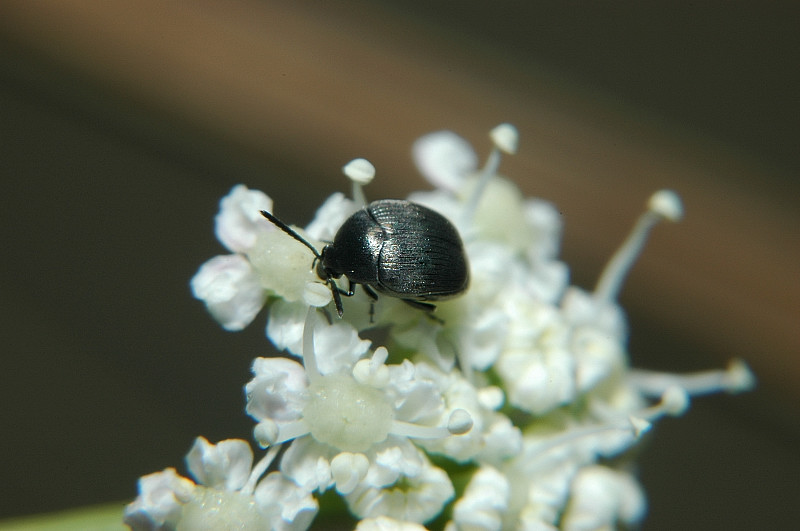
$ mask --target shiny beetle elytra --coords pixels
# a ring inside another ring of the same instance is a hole
[[[317,275],[330,286],[338,315],[343,315],[341,295],[352,296],[356,285],[361,284],[373,301],[377,299],[376,291],[388,296],[399,298],[413,306],[430,312],[436,307],[428,301],[436,301],[458,296],[466,290],[469,282],[469,269],[462,241],[456,229],[445,217],[430,209],[410,201],[385,199],[372,202],[349,217],[338,230],[332,243],[325,246],[321,253],[290,227],[267,211],[261,211],[262,215],[282,230],[309,248],[315,257]],[[343,275],[349,280],[348,290],[340,289],[335,281]]]

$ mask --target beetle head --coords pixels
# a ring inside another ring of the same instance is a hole
[[[324,280],[331,278],[339,279],[342,275],[341,269],[336,265],[337,261],[336,250],[332,244],[329,244],[324,246],[316,264],[316,272],[319,277]]]

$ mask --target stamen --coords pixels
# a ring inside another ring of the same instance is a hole
[[[363,190],[363,186],[370,183],[374,177],[376,171],[374,166],[367,160],[363,158],[358,158],[351,161],[343,167],[343,173],[352,181],[353,199],[356,205],[360,207],[366,205],[366,199]]]
[[[279,444],[278,446],[272,446],[262,459],[252,468],[249,478],[242,488],[240,492],[244,494],[252,494],[258,481],[274,460],[281,448]]]
[[[462,435],[470,431],[473,425],[473,421],[470,415],[466,410],[460,409],[456,409],[451,414],[447,426],[424,426],[412,423],[402,421],[394,420],[392,422],[390,433],[411,438],[430,439],[436,439],[443,438],[453,435]]]
[[[473,424],[473,420],[467,411],[463,409],[457,409],[452,412],[448,422],[447,429],[450,434],[455,435],[462,435],[468,433],[472,428]]]
[[[504,123],[497,126],[490,131],[490,137],[496,148],[508,154],[516,154],[519,136],[517,129],[512,124]]]
[[[306,373],[310,382],[312,383],[321,377],[317,364],[314,349],[314,327],[316,320],[316,308],[310,305],[306,318],[303,333],[303,360]]]
[[[388,357],[388,350],[382,346],[377,348],[371,358],[359,360],[355,365],[352,372],[354,379],[359,383],[371,386],[377,388],[384,388],[389,382],[390,378],[389,369],[385,366],[385,362]]]
[[[628,420],[633,430],[634,437],[637,439],[641,437],[645,433],[651,429],[652,425],[649,421],[638,417],[633,416],[629,416]]]
[[[280,431],[277,423],[270,419],[264,419],[255,426],[254,431],[254,438],[264,447],[272,446],[277,441]]]
[[[572,430],[544,441],[541,445],[535,447],[536,457],[540,457],[544,454],[554,449],[573,444],[582,439],[617,431],[617,432],[628,433],[635,439],[637,439],[651,428],[651,424],[648,420],[633,416],[629,416],[626,422],[596,425],[578,428]]]
[[[510,124],[505,123],[497,126],[490,132],[490,137],[493,143],[493,147],[488,157],[484,166],[479,174],[478,182],[471,195],[464,210],[465,214],[465,221],[470,223],[474,217],[478,205],[485,189],[492,177],[496,175],[498,170],[501,158],[501,151],[510,154],[516,153],[518,141],[518,133],[515,127]]]
[[[630,372],[628,381],[643,393],[652,396],[659,396],[671,387],[677,387],[682,389],[691,396],[703,395],[721,391],[732,393],[747,391],[755,386],[755,376],[743,360],[733,359],[725,370],[714,370],[682,375],[635,369]]]
[[[265,419],[257,424],[254,430],[254,437],[263,447],[279,445],[287,441],[306,435],[310,433],[310,426],[302,419],[287,422],[280,425],[269,419]]]
[[[624,280],[633,264],[641,252],[650,231],[657,223],[663,219],[678,221],[682,216],[682,206],[679,196],[674,192],[667,190],[661,190],[652,195],[648,203],[648,210],[641,215],[628,237],[609,261],[598,282],[594,292],[595,299],[610,302],[616,300]]]
[[[680,416],[685,413],[689,406],[690,402],[689,396],[685,389],[678,387],[669,387],[664,392],[659,403],[640,412],[640,417],[647,419],[649,421],[654,421],[666,415],[675,417]]]

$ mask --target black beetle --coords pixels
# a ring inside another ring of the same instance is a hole
[[[325,246],[321,253],[295,231],[267,211],[261,211],[262,215],[282,230],[311,249],[315,257],[317,275],[330,286],[339,317],[344,313],[340,295],[353,296],[355,285],[360,284],[373,300],[377,299],[376,291],[389,296],[399,298],[413,306],[430,312],[436,307],[426,301],[436,301],[458,296],[466,290],[469,282],[469,269],[462,241],[455,227],[442,215],[428,208],[409,201],[385,199],[372,202],[349,217],[338,230],[332,243]],[[348,291],[339,288],[334,280],[343,275],[347,277],[349,284]]]

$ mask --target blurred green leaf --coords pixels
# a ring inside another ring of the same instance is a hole
[[[16,518],[0,521],[0,531],[120,531],[128,528],[122,524],[122,514],[124,502],[108,504],[76,509],[54,513]]]

